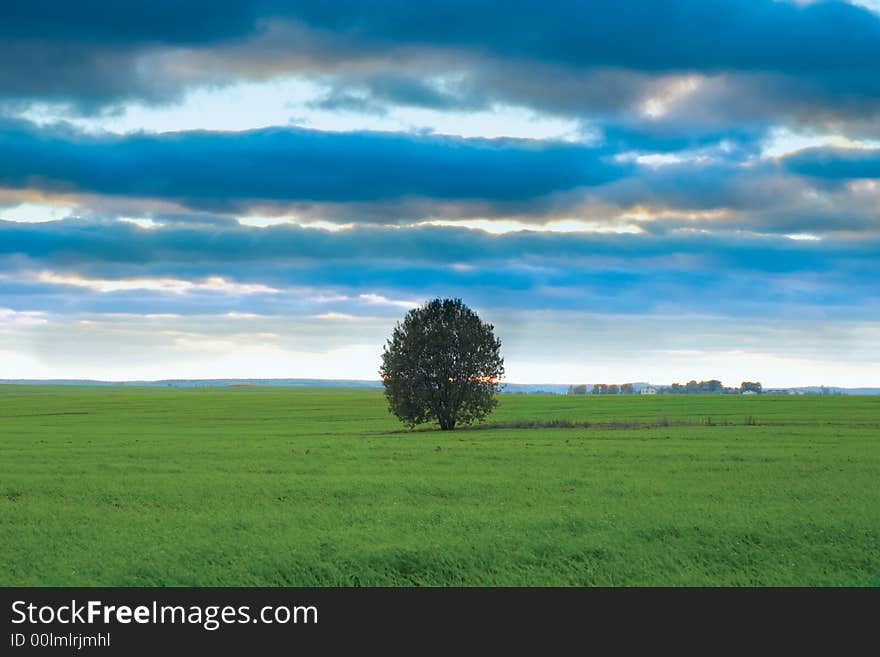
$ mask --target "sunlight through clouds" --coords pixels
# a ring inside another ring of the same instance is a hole
[[[399,131],[450,135],[463,137],[545,139],[568,141],[583,141],[592,138],[582,133],[579,121],[543,114],[527,108],[498,104],[485,109],[464,111],[392,106],[378,114],[350,109],[323,109],[314,102],[326,94],[328,87],[320,81],[302,77],[292,77],[258,82],[243,82],[221,88],[205,87],[190,91],[181,102],[168,105],[127,104],[112,112],[86,117],[71,114],[67,105],[34,104],[17,115],[39,125],[50,125],[63,122],[88,132],[124,134],[143,131],[160,133],[190,130],[240,131],[287,125],[295,125],[328,132],[369,131]]]
[[[231,282],[219,276],[211,276],[199,281],[192,281],[170,278],[140,278],[111,280],[103,279],[90,279],[74,274],[63,274],[52,272],[42,272],[35,277],[41,282],[58,285],[81,287],[104,293],[125,291],[150,290],[175,294],[184,294],[196,292],[213,292],[232,295],[247,294],[278,294],[280,290],[261,284],[246,284]]]
[[[0,206],[0,221],[6,221],[28,223],[50,222],[55,221],[74,215],[76,210],[72,207],[50,203],[37,203],[25,202],[15,205],[6,207]]]
[[[416,224],[420,226],[442,226],[478,230],[495,235],[526,231],[541,233],[592,233],[635,234],[642,232],[640,226],[629,224],[610,224],[573,219],[551,221],[541,224],[530,224],[518,221],[501,219],[466,219],[454,220],[434,219]]]

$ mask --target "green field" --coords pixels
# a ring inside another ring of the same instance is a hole
[[[380,390],[269,388],[196,389],[39,386],[0,386],[0,585],[194,585],[199,586],[434,585],[880,585],[880,397],[600,396],[504,395],[488,429],[406,432],[388,413]]]

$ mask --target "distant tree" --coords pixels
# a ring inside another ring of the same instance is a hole
[[[760,393],[762,392],[762,386],[760,382],[750,382],[742,381],[740,388],[740,392],[753,391],[751,392]]]
[[[719,380],[713,380],[706,381],[701,381],[699,385],[701,392],[713,394],[722,392],[723,388],[723,383]]]
[[[582,395],[586,394],[586,384],[581,384],[579,385],[570,385],[568,389],[568,393],[566,394],[573,395]]]
[[[594,384],[591,391],[592,394],[607,394],[607,384]]]
[[[500,354],[501,342],[494,336],[494,326],[485,322],[459,299],[438,299],[410,311],[396,326],[383,351],[380,373],[391,412],[410,426],[436,420],[442,430],[453,430],[458,424],[467,424],[482,419],[490,413],[497,404],[496,395],[504,372],[503,359]]]
[[[620,394],[634,394],[634,388],[633,384],[629,383],[625,383],[620,386]]]
[[[607,394],[619,394],[619,386],[616,384],[610,384],[607,388]]]

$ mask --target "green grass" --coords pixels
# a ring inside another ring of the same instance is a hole
[[[633,396],[623,397],[504,395],[486,430],[406,432],[387,412],[380,390],[268,388],[193,389],[0,386],[0,585],[208,585],[231,586],[398,585],[880,585],[880,397]]]

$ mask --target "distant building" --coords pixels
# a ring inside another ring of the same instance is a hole
[[[741,394],[746,395],[754,395],[758,394],[755,390],[747,389],[748,390],[743,390]]]
[[[657,394],[657,390],[655,387],[649,386],[645,386],[640,392],[640,394],[645,395],[652,395]]]

